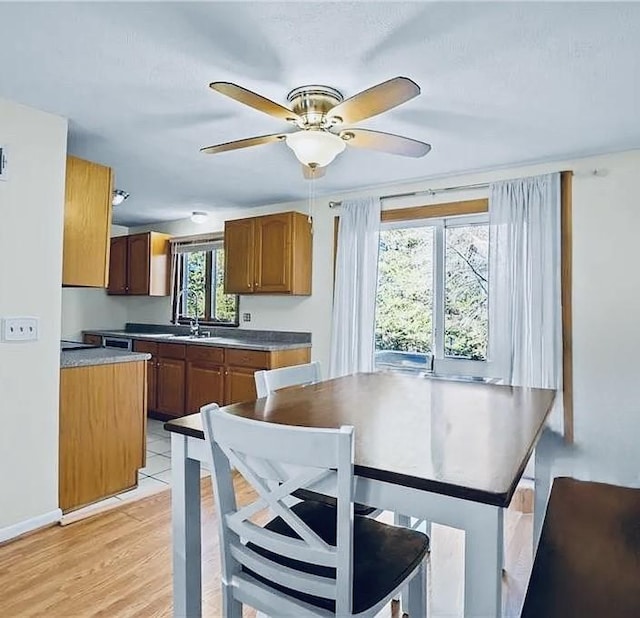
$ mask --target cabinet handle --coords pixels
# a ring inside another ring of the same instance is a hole
[[[249,288],[253,287],[252,286],[251,283],[248,283],[247,286]]]

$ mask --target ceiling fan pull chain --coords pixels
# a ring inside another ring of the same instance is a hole
[[[315,204],[315,193],[316,171],[317,168],[315,166],[311,168],[311,177],[309,185],[308,213],[308,221],[310,228],[311,234],[313,234],[313,211]]]

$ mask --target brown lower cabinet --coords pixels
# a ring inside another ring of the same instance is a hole
[[[257,369],[238,367],[229,367],[225,376],[225,402],[233,403],[243,401],[253,400],[256,399],[256,394],[254,374]]]
[[[157,395],[156,410],[159,412],[176,416],[180,416],[184,415],[185,395],[185,361],[180,359],[167,358],[159,357],[157,368],[157,384],[156,391]]]
[[[133,346],[134,351],[151,353],[152,357],[148,362],[148,411],[167,417],[176,417],[198,412],[201,406],[213,402],[224,405],[256,398],[254,375],[255,371],[305,363],[310,361],[310,348],[302,348],[269,352],[184,344],[160,343],[144,340],[135,340]]]
[[[224,365],[225,359],[224,349],[192,345],[187,347],[186,382],[186,414],[197,413],[201,407],[208,403],[215,402],[222,405],[225,401],[224,390],[225,374],[226,370]]]
[[[156,386],[157,382],[157,374],[158,370],[157,363],[158,344],[154,342],[144,341],[135,341],[133,349],[137,352],[147,353],[151,354],[151,358],[147,362],[147,405],[149,410],[156,410],[157,406]],[[85,334],[85,343],[87,336]]]
[[[137,485],[137,471],[145,465],[145,428],[146,406],[144,389],[146,368],[144,362],[125,362],[101,365],[62,368],[60,373],[59,444],[59,504],[64,513],[123,491]]]

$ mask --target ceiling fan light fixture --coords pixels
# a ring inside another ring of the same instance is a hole
[[[200,224],[204,223],[208,218],[208,214],[207,212],[199,211],[193,211],[190,217],[190,219],[193,223]]]
[[[293,151],[298,160],[305,165],[312,167],[324,167],[333,161],[337,155],[341,153],[346,147],[345,142],[338,136],[330,132],[318,130],[309,130],[288,134],[286,137],[286,143]]]

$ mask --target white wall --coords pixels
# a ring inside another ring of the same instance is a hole
[[[40,339],[36,342],[15,344],[0,343],[0,539],[25,522],[37,520],[43,523],[57,514],[58,500],[58,435],[59,357],[62,255],[62,240],[67,122],[63,119],[0,99],[0,143],[7,148],[9,181],[0,183],[0,316],[38,316],[40,320]]]
[[[573,170],[573,233],[574,378],[576,440],[593,463],[594,477],[630,484],[640,484],[640,448],[636,445],[640,434],[640,382],[638,378],[640,345],[640,284],[637,276],[640,211],[638,199],[640,172],[640,150],[622,153],[446,178],[408,185],[389,187],[382,192],[391,194],[449,186],[465,185],[563,170]],[[312,331],[313,357],[327,366],[329,355],[333,250],[333,217],[337,213],[326,206],[329,199],[340,199],[346,196],[337,195],[317,200],[314,210],[313,296],[309,297],[241,297],[241,311],[252,312],[252,321],[241,326],[251,328]],[[224,219],[288,210],[307,211],[306,201],[241,211],[221,211],[202,226],[182,221],[148,228],[179,235],[222,230]],[[130,321],[166,322],[169,318],[169,305],[166,299],[131,300],[128,316]],[[477,190],[384,202],[383,208],[390,208],[467,199],[488,194]],[[382,193],[377,191],[353,193],[347,197]]]
[[[65,287],[62,290],[62,315],[61,338],[67,340],[82,341],[82,330],[103,329],[122,329],[127,321],[128,307],[126,298],[118,296],[109,296],[103,288],[87,288]],[[112,225],[111,236],[119,236],[128,234],[128,228],[122,226]]]

